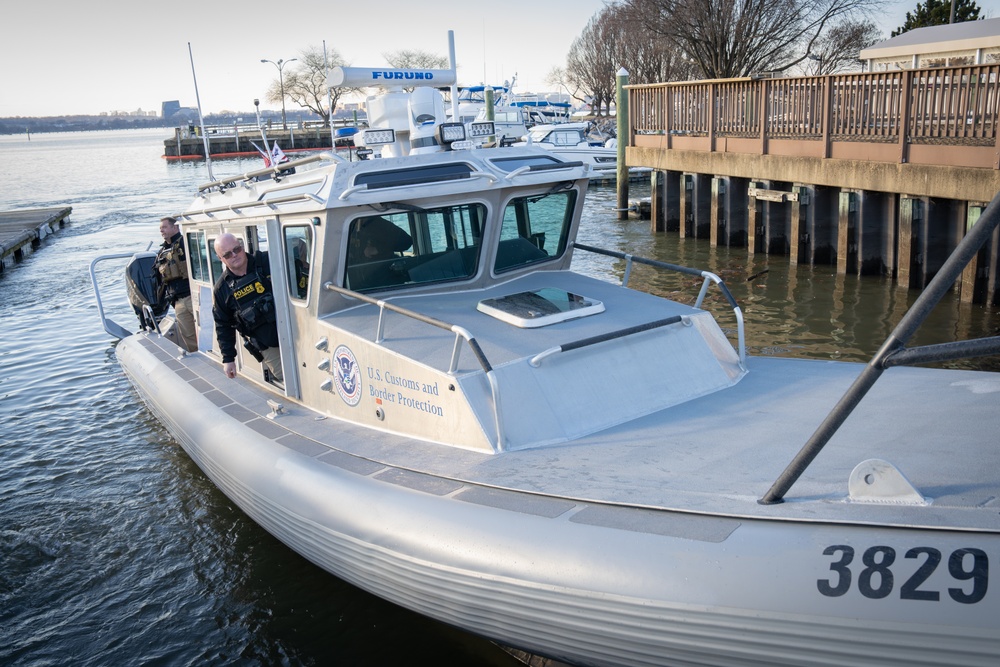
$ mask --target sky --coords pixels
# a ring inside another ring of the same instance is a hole
[[[382,54],[414,49],[447,57],[449,29],[454,32],[459,85],[500,84],[517,76],[515,93],[554,91],[545,81],[553,67],[564,67],[571,44],[605,4],[605,0],[439,0],[429,3],[382,0],[364,12],[365,2],[336,0],[243,0],[236,2],[208,0],[180,3],[153,3],[131,0],[93,0],[69,3],[38,0],[8,4],[2,13],[6,36],[0,42],[0,117],[96,114],[113,111],[160,111],[162,101],[178,100],[182,106],[197,106],[194,78],[204,114],[227,110],[253,112],[253,98],[261,99],[261,110],[281,108],[264,100],[267,87],[277,76],[277,67],[259,61],[295,58],[309,46],[337,51],[347,64],[362,67],[388,66]],[[886,36],[903,22],[906,11],[914,9],[918,0],[888,0],[878,18]],[[1000,0],[977,0],[980,7],[991,16],[1000,16]]]

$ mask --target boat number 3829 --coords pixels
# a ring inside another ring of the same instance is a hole
[[[919,546],[907,550],[903,557],[913,563],[897,562],[897,550],[889,546],[871,546],[861,554],[860,563],[855,563],[856,555],[855,548],[847,545],[833,545],[826,548],[822,554],[836,558],[828,566],[835,576],[817,580],[817,587],[822,596],[837,597],[846,595],[854,585],[863,597],[881,600],[891,595],[896,587],[896,573],[904,569],[908,573],[915,564],[916,568],[899,586],[899,598],[906,600],[939,601],[943,593],[929,584],[928,580],[947,558],[947,571],[956,585],[947,587],[947,593],[954,601],[964,604],[979,603],[987,594],[989,573],[989,558],[983,550],[976,548],[958,548],[946,556],[936,547]]]

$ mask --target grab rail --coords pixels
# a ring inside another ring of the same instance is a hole
[[[538,164],[526,165],[519,167],[508,173],[505,177],[506,180],[512,180],[524,173],[531,173],[576,168],[585,166],[582,161],[573,161],[571,162],[566,162],[546,164]],[[590,165],[586,165],[586,170],[589,170]]]
[[[973,357],[1000,353],[1000,336],[989,337],[906,349],[905,344],[914,334],[944,295],[961,275],[965,267],[974,257],[1000,224],[1000,193],[998,193],[901,320],[865,368],[763,497],[757,501],[763,505],[782,503],[784,496],[847,418],[887,367]]]
[[[701,308],[710,283],[715,283],[733,310],[736,319],[738,343],[736,350],[739,356],[741,367],[745,367],[746,355],[744,321],[742,311],[732,294],[721,278],[715,274],[710,272],[640,257],[636,257],[630,254],[599,248],[574,242],[573,247],[585,251],[625,260],[626,266],[622,281],[622,286],[627,287],[631,272],[633,261],[653,267],[691,275],[703,278],[702,285],[694,305],[695,308]]]
[[[199,186],[198,193],[218,187],[223,189],[227,186],[242,181],[248,181],[263,175],[278,175],[282,172],[304,165],[323,160],[334,160],[345,162],[344,158],[330,153],[323,153],[282,163],[277,165],[210,182]]]
[[[689,319],[683,316],[678,315],[656,321],[625,328],[605,334],[594,336],[553,347],[538,354],[528,361],[532,367],[539,367],[542,360],[548,356],[577,349],[642,332],[682,322],[689,325]]]
[[[133,333],[107,317],[106,318],[95,269],[97,264],[106,260],[130,258],[136,253],[128,252],[108,255],[103,255],[95,258],[90,264],[90,275],[103,328],[110,335],[118,339],[124,339]]]
[[[455,340],[450,363],[447,373],[452,376],[457,371],[462,339],[466,341],[483,370],[489,382],[494,406],[494,416],[497,442],[493,445],[496,453],[504,451],[504,441],[501,416],[501,410],[499,389],[494,370],[478,343],[469,331],[461,327],[396,305],[381,299],[377,299],[336,285],[327,281],[323,286],[325,290],[334,292],[344,296],[378,306],[379,316],[374,342],[379,345],[383,340],[385,314],[387,310],[404,316],[454,333]]]

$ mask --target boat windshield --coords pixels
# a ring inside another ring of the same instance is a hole
[[[585,140],[581,130],[574,128],[555,128],[550,127],[536,126],[529,131],[530,138],[532,142],[544,142],[552,144],[556,146],[576,146]]]
[[[361,292],[470,278],[477,273],[486,209],[483,204],[463,204],[433,209],[417,209],[394,213],[360,217],[350,221],[348,228],[344,284],[347,288]]]
[[[565,251],[575,208],[576,190],[559,192],[513,199],[505,208],[500,234],[500,240],[494,265],[494,272],[501,273],[561,256]]]

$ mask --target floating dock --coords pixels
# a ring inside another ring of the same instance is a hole
[[[40,209],[24,209],[9,211],[0,211],[0,274],[10,266],[38,247],[42,239],[60,229],[67,223],[73,207],[57,207]]]

